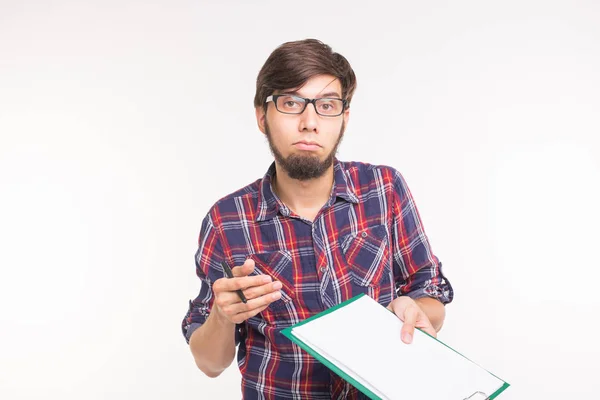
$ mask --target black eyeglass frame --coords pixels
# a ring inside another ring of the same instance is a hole
[[[325,117],[336,117],[342,115],[348,107],[348,101],[344,99],[331,97],[319,98],[312,99],[308,98],[305,98],[298,96],[284,93],[282,94],[271,95],[266,98],[265,103],[273,102],[278,112],[285,114],[294,115],[299,115],[303,113],[306,109],[309,104],[313,104],[314,109],[317,114]],[[277,106],[277,98],[287,96],[292,97],[298,99],[304,100],[304,108],[299,112],[287,112],[279,110]],[[316,106],[316,102],[320,100],[337,100],[342,101],[343,106],[341,112],[338,114],[333,115],[329,114],[323,114],[319,112]]]

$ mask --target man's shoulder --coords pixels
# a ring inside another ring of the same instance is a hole
[[[209,210],[209,214],[217,213],[221,215],[225,213],[236,211],[240,204],[246,206],[250,205],[254,206],[257,201],[260,190],[262,178],[256,180],[253,182],[222,197],[215,202]]]
[[[388,165],[378,164],[374,164],[358,161],[340,161],[340,168],[344,171],[345,175],[354,178],[354,177],[360,180],[368,179],[372,179],[377,176],[381,176],[384,178],[394,179],[399,173],[395,168]]]
[[[258,197],[263,177],[250,183],[243,187],[238,189],[233,192],[226,195],[219,199],[214,205],[219,205],[225,203],[230,203],[235,201],[241,198],[245,200],[254,199]]]

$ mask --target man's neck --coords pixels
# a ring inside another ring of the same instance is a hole
[[[283,203],[299,215],[311,220],[329,199],[334,179],[333,164],[321,177],[304,181],[290,178],[282,168],[276,164],[276,173],[273,185],[273,189]]]

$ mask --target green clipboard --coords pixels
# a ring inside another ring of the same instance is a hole
[[[326,315],[330,314],[362,298],[366,294],[361,294],[352,298],[296,324],[282,330],[281,333],[332,371],[355,387],[371,399],[378,400],[383,400],[380,396],[374,393],[368,388],[355,379],[317,350],[307,344],[295,335],[293,331],[294,329],[311,322]],[[486,371],[499,380],[504,384],[493,393],[489,395],[482,392],[475,392],[470,396],[463,399],[455,399],[458,400],[471,400],[494,399],[511,385],[488,371]],[[466,359],[472,361],[449,346],[435,338],[427,334],[428,337],[435,340]]]

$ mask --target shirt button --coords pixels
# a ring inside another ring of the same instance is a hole
[[[324,273],[327,271],[327,268],[325,267],[321,267],[320,270],[323,274]]]
[[[364,238],[368,236],[369,235],[365,232],[362,232],[361,236]]]

